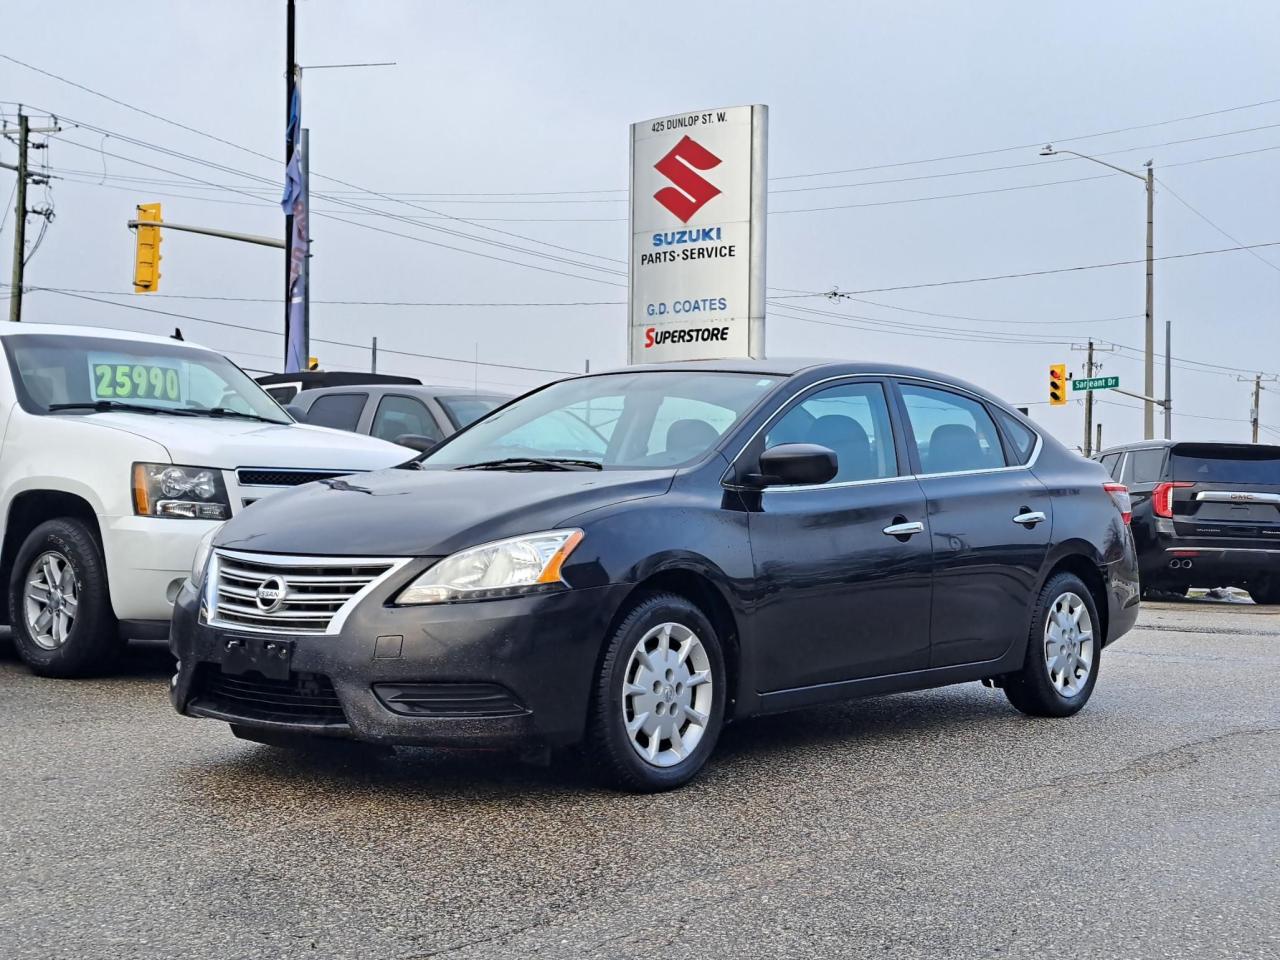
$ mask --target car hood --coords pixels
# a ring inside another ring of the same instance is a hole
[[[375,470],[401,463],[416,455],[415,451],[361,434],[293,423],[277,424],[230,418],[187,417],[119,412],[85,414],[85,422],[147,438],[164,445],[175,464],[232,469],[248,466],[329,469]]]
[[[441,556],[484,542],[557,527],[590,510],[621,501],[659,495],[669,490],[674,472],[636,471],[558,471],[540,472],[395,469],[337,481],[312,483],[281,493],[248,508],[226,523],[214,541],[218,547],[273,553],[336,556]]]

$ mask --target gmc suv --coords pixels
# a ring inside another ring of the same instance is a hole
[[[1098,458],[1116,480],[1129,488],[1133,509],[1132,530],[1139,553],[1143,591],[1184,592],[1192,586],[1234,586],[1248,591],[1257,604],[1280,604],[1280,446],[1197,442],[1147,441],[1106,450]]]

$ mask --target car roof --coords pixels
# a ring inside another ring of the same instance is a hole
[[[126,341],[171,344],[180,343],[186,346],[204,350],[212,349],[195,342],[184,340],[179,341],[167,336],[158,336],[131,331],[85,325],[53,324],[23,322],[16,324],[9,324],[2,332],[2,336],[16,336],[35,335],[93,337]]]
[[[309,398],[335,394],[348,394],[360,392],[379,395],[390,393],[413,396],[437,397],[442,396],[447,398],[476,396],[485,398],[508,399],[510,395],[489,391],[477,393],[460,386],[442,386],[415,384],[355,383],[346,385],[303,389],[294,398],[303,397]]]
[[[791,377],[804,374],[817,378],[828,376],[883,375],[927,380],[958,387],[984,397],[1003,407],[1012,408],[1013,404],[993,394],[988,390],[952,375],[926,369],[898,364],[805,357],[722,359],[687,361],[634,365],[607,370],[601,373],[640,373],[658,371],[693,371],[737,373]]]

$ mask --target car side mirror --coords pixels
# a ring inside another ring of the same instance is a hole
[[[748,481],[762,487],[785,485],[815,485],[829,482],[838,472],[838,458],[834,451],[824,446],[807,443],[787,443],[766,449],[760,456],[759,473],[749,476]]]
[[[284,406],[285,411],[298,423],[306,423],[307,411],[298,405],[290,403]]]
[[[423,453],[428,452],[438,445],[438,441],[424,435],[414,434],[403,434],[395,437],[394,442],[399,445],[411,448]]]

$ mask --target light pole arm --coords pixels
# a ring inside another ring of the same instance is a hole
[[[1062,150],[1054,148],[1051,154],[1045,155],[1064,154],[1068,154],[1100,164],[1121,173],[1134,177],[1145,182],[1146,178],[1142,175],[1100,159],[1071,150]]]

